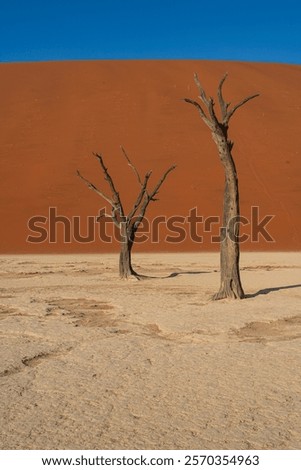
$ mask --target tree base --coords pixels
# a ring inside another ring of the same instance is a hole
[[[128,270],[120,270],[119,274],[120,278],[120,279],[127,280],[134,277],[135,278],[140,281],[143,276],[140,275],[131,268]]]
[[[216,294],[212,296],[212,300],[221,300],[226,298],[231,299],[243,299],[245,296],[244,292],[240,284],[239,285],[235,285],[232,279],[222,285],[220,289]]]

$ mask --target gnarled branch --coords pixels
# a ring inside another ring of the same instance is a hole
[[[194,73],[194,80],[198,89],[200,93],[200,97],[203,102],[206,106],[208,109],[209,105],[210,99],[207,98],[205,91],[202,85],[201,84],[198,76],[197,73]]]
[[[172,165],[163,175],[151,193],[149,193],[145,192],[144,197],[144,199],[140,208],[139,214],[135,222],[135,228],[139,228],[138,227],[142,220],[145,214],[146,210],[148,206],[151,201],[155,201],[158,200],[154,198],[158,193],[160,188],[168,175],[168,174],[176,168],[176,165]]]
[[[132,209],[128,215],[128,217],[127,217],[129,221],[133,218],[137,211],[142,201],[144,195],[146,194],[148,181],[152,173],[150,170],[145,176],[144,181],[142,184],[140,193],[139,193],[135,203],[134,204]]]
[[[125,216],[119,194],[116,189],[113,181],[105,165],[102,157],[100,154],[94,153],[93,154],[98,160],[102,168],[106,180],[109,184],[112,194],[111,198],[101,191],[92,183],[81,175],[77,169],[77,175],[84,181],[86,185],[110,204],[112,209],[111,217],[116,226],[120,227],[120,220],[126,221],[127,226],[130,226],[131,221],[140,207],[139,216],[133,225],[134,229],[137,229],[145,214],[148,205],[151,201],[155,201],[155,195],[158,194],[159,190],[169,173],[177,167],[175,165],[171,166],[163,175],[153,190],[148,194],[147,187],[152,171],[146,172],[143,182],[136,168],[130,160],[122,146],[121,148],[129,165],[135,173],[141,188],[134,204],[127,216]],[[106,214],[107,217],[110,217]]]
[[[229,121],[232,116],[237,109],[241,107],[246,103],[251,100],[259,96],[259,93],[253,95],[251,95],[247,97],[242,100],[236,105],[228,112],[227,113],[226,119],[225,123],[228,124]]]
[[[156,194],[158,194],[159,190],[169,173],[175,169],[176,167],[176,165],[172,165],[163,175],[157,184],[154,189],[149,195],[150,200],[154,200],[153,199]]]
[[[221,111],[221,121],[217,118],[214,107],[215,105],[213,98],[211,97],[208,98],[196,73],[194,75],[194,80],[199,91],[199,97],[202,102],[205,106],[208,112],[207,115],[200,103],[196,101],[189,98],[184,98],[184,101],[195,106],[199,112],[200,116],[209,128],[214,132],[218,128],[225,132],[228,126],[230,118],[232,117],[236,110],[242,106],[250,100],[260,95],[259,94],[255,94],[247,97],[241,101],[231,109],[229,110],[230,103],[227,103],[224,99],[223,95],[222,90],[223,85],[227,77],[227,74],[224,75],[219,83],[217,93],[219,104]]]
[[[120,198],[119,193],[116,189],[112,179],[105,165],[101,154],[93,153],[93,154],[98,160],[101,166],[105,176],[104,176],[106,181],[107,181],[111,189],[113,197],[113,207],[117,209],[119,212],[121,217],[124,217],[124,212],[122,204]]]
[[[114,203],[112,199],[111,199],[107,196],[101,191],[92,183],[80,174],[79,170],[77,170],[77,174],[85,183],[87,185],[89,189],[91,189],[104,199],[113,207],[114,207]]]
[[[194,75],[194,80],[197,86],[200,93],[200,98],[208,109],[210,117],[211,117],[211,121],[214,125],[218,125],[218,120],[215,114],[214,107],[214,101],[212,97],[207,98],[205,91],[201,84],[198,76],[196,72]]]
[[[184,98],[184,101],[195,106],[199,112],[200,116],[210,129],[212,129],[212,123],[208,117],[207,117],[200,104],[196,101],[188,98]]]

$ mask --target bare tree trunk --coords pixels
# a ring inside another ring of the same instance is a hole
[[[121,239],[121,246],[119,260],[119,274],[121,279],[126,279],[133,275],[139,277],[132,267],[131,260],[131,253],[134,242],[135,234],[133,230],[128,230],[126,223],[122,222],[120,227]]]
[[[151,201],[156,201],[156,196],[169,173],[175,169],[175,165],[172,165],[163,175],[152,191],[149,191],[147,187],[152,172],[150,171],[145,174],[144,179],[141,178],[136,168],[132,163],[123,148],[120,147],[129,165],[133,171],[138,181],[140,188],[135,202],[132,208],[127,215],[125,214],[119,193],[116,189],[113,180],[108,171],[105,165],[101,154],[94,154],[101,166],[106,181],[107,181],[111,191],[111,196],[107,196],[104,192],[98,189],[95,185],[85,178],[77,170],[77,175],[84,181],[86,185],[96,193],[108,203],[110,204],[112,212],[110,216],[106,212],[100,215],[112,220],[117,228],[120,230],[121,240],[121,246],[119,260],[119,270],[120,278],[126,279],[133,275],[138,279],[142,279],[146,277],[136,273],[132,267],[131,262],[131,252],[135,239],[135,235],[138,228],[143,219],[148,206]]]
[[[231,154],[232,142],[227,139],[227,128],[216,130],[212,132],[212,136],[218,148],[219,156],[224,168],[225,174],[224,202],[223,209],[223,226],[221,232],[221,247],[220,251],[221,281],[220,288],[217,294],[212,299],[217,300],[224,298],[244,298],[244,292],[241,284],[239,268],[240,249],[239,246],[239,220],[240,216],[239,199],[238,179],[235,164]]]
[[[230,103],[225,102],[222,92],[222,87],[227,75],[222,78],[218,87],[218,99],[220,107],[221,117],[219,120],[216,114],[214,107],[214,101],[212,97],[208,98],[198,78],[197,74],[195,74],[195,82],[199,90],[201,103],[206,106],[207,113],[205,113],[203,107],[199,102],[186,98],[185,101],[193,105],[197,108],[202,119],[211,131],[212,137],[217,147],[220,159],[224,168],[225,176],[224,201],[223,208],[223,226],[221,230],[220,264],[221,266],[221,278],[220,289],[213,297],[214,301],[225,298],[244,298],[244,292],[241,284],[239,268],[240,249],[239,248],[239,229],[240,215],[239,200],[238,179],[235,164],[231,153],[233,144],[228,138],[228,128],[230,119],[238,108],[242,106],[250,100],[258,96],[258,94],[249,96],[241,101],[236,105],[229,109]]]
[[[131,255],[132,245],[133,245],[129,240],[125,240],[127,241],[121,243],[121,248],[119,260],[119,272],[120,278],[125,279],[135,274],[131,264]]]

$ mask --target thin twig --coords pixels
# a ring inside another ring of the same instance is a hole
[[[125,150],[121,145],[120,147],[121,149],[128,163],[128,164],[132,169],[137,178],[140,185],[142,186],[143,184],[140,176],[138,171],[134,165],[130,160]]]
[[[145,193],[144,195],[144,199],[142,204],[140,207],[140,211],[136,221],[135,222],[135,226],[137,229],[142,220],[145,214],[146,210],[148,206],[151,201],[155,201],[154,196],[158,193],[161,186],[170,172],[174,170],[176,167],[176,165],[172,165],[163,175],[151,193]]]
[[[231,104],[226,102],[225,101],[223,97],[222,90],[222,88],[224,83],[228,75],[227,73],[226,73],[221,80],[218,86],[218,89],[217,94],[221,111],[222,119],[224,121],[226,119],[227,115],[228,106]]]
[[[115,205],[113,201],[101,191],[92,183],[80,174],[79,170],[77,170],[77,174],[85,183],[88,187],[88,188],[93,190],[94,191],[100,196],[108,202],[112,207]]]
[[[131,211],[129,213],[127,217],[129,221],[130,220],[133,218],[137,211],[141,203],[143,198],[146,193],[148,181],[152,173],[150,170],[145,176],[144,181],[142,184],[140,193],[139,193]]]
[[[108,183],[111,189],[113,196],[114,206],[118,206],[117,207],[120,212],[120,216],[124,216],[123,206],[122,205],[119,194],[115,187],[112,179],[104,163],[103,159],[101,155],[96,153],[92,153],[98,160],[103,170],[105,177],[105,179]]]
[[[194,80],[198,88],[200,93],[200,97],[201,99],[207,107],[208,109],[209,101],[207,97],[204,89],[201,84],[199,79],[197,73],[194,73]]]
[[[206,115],[200,104],[196,101],[188,98],[184,98],[184,101],[195,106],[198,110],[201,117],[207,125],[208,127],[212,129],[212,123],[208,117]]]
[[[230,110],[227,114],[226,120],[225,123],[228,123],[230,119],[236,110],[252,99],[259,96],[259,93],[249,96],[242,100]]]

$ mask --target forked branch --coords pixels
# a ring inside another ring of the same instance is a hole
[[[208,127],[213,131],[217,126],[221,128],[222,126],[227,127],[231,118],[237,109],[241,107],[246,103],[259,95],[258,93],[247,97],[242,100],[236,105],[229,109],[230,103],[228,103],[224,100],[222,88],[225,81],[227,77],[227,74],[224,75],[220,82],[218,86],[217,94],[221,113],[221,121],[219,121],[216,115],[214,107],[215,105],[213,98],[211,97],[208,98],[202,86],[197,74],[195,72],[194,76],[194,80],[196,84],[199,91],[199,97],[202,102],[205,106],[209,114],[206,114],[202,106],[197,101],[187,98],[184,99],[184,101],[195,106],[199,112],[201,117]]]
[[[175,169],[176,167],[176,165],[172,165],[163,175],[157,184],[154,189],[149,195],[150,200],[154,200],[153,199],[156,194],[158,194],[159,190],[169,173]]]
[[[227,111],[226,121],[227,125],[230,119],[238,108],[242,107],[244,104],[253,99],[259,96],[259,93],[255,94],[254,94],[247,97],[242,100],[236,105],[228,112]]]
[[[116,189],[112,179],[105,165],[101,154],[93,153],[93,154],[98,160],[102,168],[104,175],[105,179],[108,183],[111,189],[112,194],[113,198],[113,205],[118,211],[121,217],[124,217],[124,213],[123,208],[118,191]]]
[[[141,203],[143,198],[147,191],[147,187],[148,181],[152,173],[150,170],[145,176],[144,181],[142,184],[140,193],[139,193],[137,198],[134,204],[132,209],[128,215],[128,220],[130,220],[133,218],[137,211]]]
[[[218,90],[217,93],[220,107],[221,111],[222,118],[223,122],[226,118],[227,116],[227,111],[230,104],[230,103],[225,102],[224,98],[223,97],[222,88],[225,81],[228,75],[229,74],[225,74],[223,78],[221,80],[218,86]]]
[[[85,183],[88,187],[90,189],[91,189],[104,199],[113,207],[115,206],[115,205],[112,199],[111,199],[107,196],[101,191],[92,183],[80,174],[79,170],[77,170],[77,174]]]
[[[203,120],[207,125],[211,130],[212,128],[212,123],[208,117],[206,115],[203,109],[200,104],[196,101],[188,98],[184,98],[184,101],[195,106],[197,109],[200,115]]]
[[[203,102],[206,106],[208,108],[209,106],[210,98],[208,99],[207,97],[204,89],[200,82],[199,78],[197,74],[198,73],[194,73],[194,80],[199,91],[200,95],[200,97]]]
[[[127,216],[125,216],[123,208],[118,191],[117,191],[113,181],[103,161],[102,155],[95,153],[93,154],[98,160],[101,166],[105,179],[108,183],[111,190],[112,196],[108,197],[105,193],[100,190],[92,183],[87,179],[81,175],[77,169],[77,174],[85,183],[92,190],[110,204],[112,211],[111,217],[114,223],[120,228],[120,220],[126,220],[128,226],[139,209],[139,215],[132,227],[137,228],[144,216],[148,205],[151,201],[156,201],[155,197],[169,173],[177,167],[175,165],[171,166],[163,175],[152,191],[148,194],[147,187],[152,171],[147,172],[144,177],[143,182],[136,168],[130,160],[122,146],[121,149],[129,165],[136,176],[141,187],[134,204]]]
[[[170,172],[174,170],[176,167],[176,165],[172,165],[163,175],[151,193],[149,193],[145,192],[143,201],[140,207],[139,214],[136,221],[135,222],[135,227],[138,227],[142,220],[145,214],[146,210],[148,206],[151,201],[156,201],[155,197],[158,193],[160,189],[160,188]]]
[[[205,91],[202,86],[198,76],[196,72],[194,75],[194,80],[197,86],[200,93],[200,98],[207,108],[213,125],[217,125],[218,124],[218,120],[215,114],[214,107],[214,101],[212,97],[207,98]]]
[[[230,119],[238,108],[239,108],[252,99],[259,96],[259,94],[254,94],[247,97],[242,100],[230,110],[228,110],[230,103],[225,102],[224,97],[223,99],[222,88],[224,83],[228,75],[229,74],[225,74],[223,78],[221,80],[219,84],[217,93],[219,101],[220,109],[221,109],[222,121],[224,125],[228,125]]]

